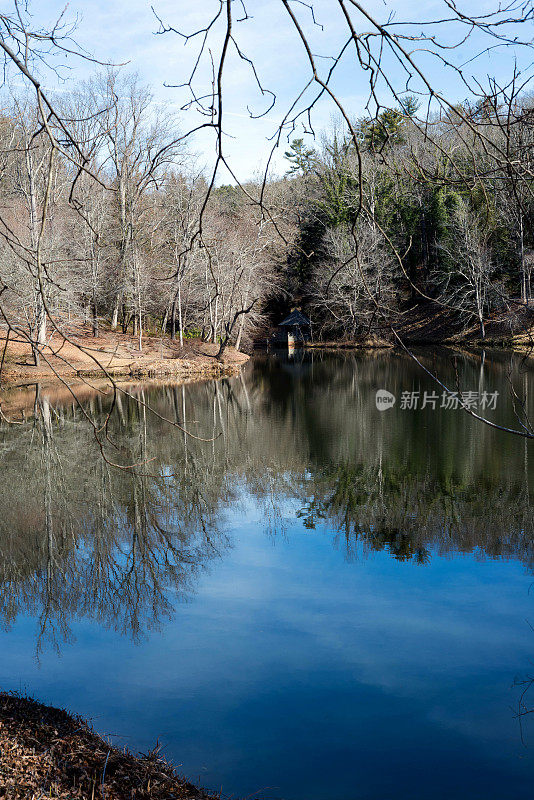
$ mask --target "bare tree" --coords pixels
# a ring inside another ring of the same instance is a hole
[[[435,283],[441,286],[441,297],[467,319],[475,318],[478,324],[481,338],[485,338],[485,319],[489,310],[502,303],[502,297],[493,281],[496,271],[487,237],[476,217],[463,201],[459,200],[451,220],[452,224],[440,246],[446,258]]]

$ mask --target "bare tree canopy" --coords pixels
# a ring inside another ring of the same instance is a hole
[[[175,97],[186,95],[179,117],[164,111],[141,80],[118,66],[100,61],[76,44],[77,19],[67,21],[68,10],[51,26],[36,26],[28,4],[15,0],[10,12],[0,14],[0,43],[4,57],[4,115],[1,121],[2,209],[0,215],[0,312],[4,332],[3,367],[11,338],[26,342],[36,365],[71,339],[73,323],[88,324],[96,338],[103,326],[133,332],[140,352],[146,331],[179,338],[196,334],[219,345],[219,359],[230,342],[239,347],[259,336],[274,310],[298,296],[315,312],[320,334],[352,337],[384,332],[409,352],[402,323],[417,305],[427,301],[446,310],[454,325],[476,324],[484,340],[491,315],[516,308],[518,300],[528,308],[534,247],[532,181],[533,107],[530,92],[533,3],[513,1],[479,12],[447,0],[410,18],[351,0],[314,4],[282,0],[269,6],[273,24],[282,25],[302,68],[294,95],[284,104],[280,87],[265,85],[260,68],[268,43],[246,1],[220,0],[197,30],[180,30],[154,7],[155,37],[172,37],[189,50],[192,69],[186,74],[161,76]],[[242,110],[251,120],[274,119],[270,150],[262,176],[240,181],[239,166],[227,155],[228,115],[225,104],[235,63],[251,75],[256,95],[242,97]],[[45,89],[46,75],[67,73],[67,58],[94,63],[96,75],[58,99]],[[199,165],[192,148],[204,134],[213,136],[214,156],[210,169]],[[478,63],[508,53],[509,70],[481,77]],[[356,111],[344,97],[347,76],[365,99]],[[337,117],[332,130],[320,132],[314,119],[327,108]],[[98,350],[77,342],[99,370],[112,379]],[[288,172],[283,178],[273,173],[274,153],[285,152]],[[532,438],[534,431],[522,411],[512,432]],[[448,82],[456,87],[452,97],[442,87]]]

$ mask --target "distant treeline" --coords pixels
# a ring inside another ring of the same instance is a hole
[[[458,325],[477,324],[483,337],[488,316],[528,300],[534,259],[532,173],[534,135],[534,102],[531,96],[515,96],[505,104],[494,97],[454,109],[447,115],[418,117],[418,101],[408,96],[403,105],[331,130],[313,148],[297,137],[287,146],[287,175],[268,180],[259,204],[261,183],[211,189],[200,166],[185,145],[178,119],[156,105],[148,89],[136,79],[107,70],[61,99],[61,113],[75,135],[62,149],[76,145],[84,154],[86,170],[78,170],[51,142],[33,98],[5,96],[0,124],[0,201],[3,207],[0,270],[2,317],[36,344],[35,357],[49,335],[51,320],[63,323],[86,322],[97,336],[101,323],[137,334],[141,348],[143,331],[163,331],[175,336],[194,335],[239,346],[256,338],[297,300],[313,315],[315,336],[355,338],[369,333],[420,301],[434,300]],[[58,123],[53,135],[61,142],[62,131]]]
[[[341,128],[323,136],[320,149],[307,148],[301,138],[293,141],[285,156],[291,164],[291,186],[297,210],[295,242],[289,256],[290,289],[303,297],[316,316],[316,331],[350,338],[369,331],[377,323],[395,319],[395,312],[421,301],[435,300],[460,325],[477,323],[483,338],[486,319],[494,310],[511,308],[516,300],[528,301],[534,260],[532,170],[534,155],[534,100],[523,95],[503,105],[494,97],[479,101],[474,107],[460,106],[446,115],[417,118],[418,102],[409,96],[401,108],[386,109],[375,118],[356,120],[350,133]]]

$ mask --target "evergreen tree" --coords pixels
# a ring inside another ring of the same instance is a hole
[[[314,164],[316,154],[314,149],[306,147],[302,138],[298,138],[293,140],[290,145],[290,149],[284,153],[284,157],[290,162],[290,167],[287,174],[292,175],[299,173],[305,175],[311,172]]]

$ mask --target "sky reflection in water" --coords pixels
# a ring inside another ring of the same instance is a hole
[[[208,446],[189,439],[186,465],[183,436],[140,412],[133,401],[125,402],[115,430],[128,456],[157,454],[162,470],[181,471],[167,497],[157,480],[103,474],[71,411],[47,433],[4,431],[2,507],[10,510],[0,531],[3,574],[0,607],[8,630],[0,635],[0,685],[29,693],[92,718],[96,728],[145,753],[158,740],[189,777],[231,795],[306,800],[469,798],[531,798],[534,769],[534,730],[525,719],[523,745],[515,712],[520,691],[512,683],[533,673],[534,635],[525,620],[534,618],[531,593],[534,540],[528,496],[533,478],[525,445],[452,412],[375,411],[374,390],[410,390],[421,378],[409,362],[398,357],[314,356],[313,364],[257,359],[242,377],[217,384],[147,390],[147,398],[163,409],[202,432],[224,432]],[[466,389],[479,382],[504,394],[495,418],[510,420],[506,391],[508,360],[504,355],[481,368],[477,357],[459,365]],[[130,583],[133,551],[142,578],[151,566],[161,583],[141,598]],[[164,534],[150,527],[155,518],[178,540],[172,571],[164,562]],[[70,475],[68,503],[63,506],[44,476],[59,486]],[[530,373],[515,372],[519,388],[533,381]],[[55,630],[44,633],[37,660],[36,635],[49,623]],[[102,586],[95,577],[95,551],[101,565]],[[200,498],[195,475],[205,475]],[[114,584],[110,565],[122,572]],[[441,371],[453,370],[444,356]]]

